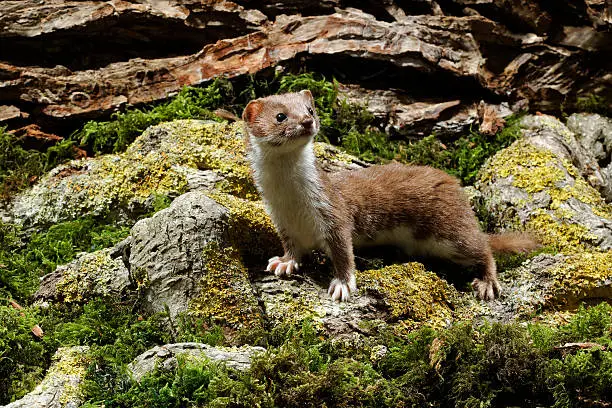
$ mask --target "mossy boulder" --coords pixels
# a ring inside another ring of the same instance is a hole
[[[255,195],[255,189],[249,178],[248,167],[244,157],[244,147],[240,125],[192,120],[183,120],[158,125],[148,129],[123,153],[73,161],[55,168],[30,190],[16,197],[10,210],[12,217],[27,225],[55,223],[88,215],[105,216],[112,212],[114,216],[131,219],[148,211],[147,205],[155,195],[176,196],[189,190],[205,188],[218,188],[243,196]]]
[[[474,201],[482,214],[486,213],[490,227],[498,230],[519,229],[530,231],[537,236],[549,254],[539,255],[518,268],[501,273],[502,286],[506,289],[501,301],[487,306],[489,313],[496,316],[517,317],[531,314],[542,308],[575,308],[579,302],[597,298],[607,298],[611,296],[610,286],[612,282],[612,207],[599,192],[605,190],[605,184],[601,184],[600,170],[592,152],[582,145],[581,139],[555,118],[544,116],[528,116],[523,119],[523,137],[488,160],[479,174]],[[598,140],[602,138],[601,131],[606,126],[599,126]]]
[[[482,194],[483,204],[483,212],[487,213],[493,227],[500,229],[528,229],[538,235],[544,245],[548,245],[560,251],[568,252],[593,249],[606,251],[612,249],[612,206],[605,201],[597,190],[587,182],[572,163],[558,151],[558,145],[551,142],[551,148],[545,148],[545,140],[549,139],[550,133],[557,132],[560,139],[571,137],[571,132],[556,120],[542,119],[537,121],[538,127],[534,128],[534,117],[526,117],[524,122],[531,127],[524,130],[524,137],[498,153],[487,162],[480,172],[476,187]]]
[[[391,266],[375,270],[357,271],[357,283],[359,290],[353,294],[349,302],[339,303],[332,301],[326,290],[333,275],[328,265],[315,265],[313,262],[303,265],[302,270],[310,270],[293,276],[289,279],[280,279],[271,274],[255,276],[253,282],[261,299],[267,320],[274,326],[298,323],[305,319],[309,319],[320,329],[337,337],[349,337],[358,332],[367,332],[374,326],[388,326],[402,332],[424,325],[443,327],[449,324],[453,320],[452,303],[461,296],[445,281],[419,263],[411,263]]]
[[[128,370],[133,381],[140,381],[142,377],[151,372],[156,368],[160,368],[166,370],[171,370],[176,368],[178,358],[198,360],[207,359],[216,363],[222,363],[230,368],[241,371],[247,370],[250,366],[252,357],[257,354],[265,352],[265,348],[252,346],[232,347],[216,347],[205,344],[189,342],[190,343],[182,343],[168,344],[161,346],[157,346],[141,354],[129,365]]]
[[[132,279],[140,286],[144,294],[143,307],[152,312],[169,311],[172,317],[181,312],[186,312],[237,328],[261,326],[262,317],[242,260],[237,250],[231,246],[229,238],[230,210],[215,201],[202,192],[190,192],[179,197],[166,209],[156,213],[153,217],[139,221],[132,229],[129,262]]]
[[[129,294],[131,283],[129,273],[121,257],[121,253],[117,250],[120,246],[114,248],[109,248],[90,253],[82,253],[73,261],[65,265],[58,266],[54,272],[44,276],[39,289],[34,295],[34,299],[38,301],[57,301],[65,303],[82,303],[97,297],[111,297],[117,299],[125,298]]]
[[[401,326],[405,328],[412,328],[424,325],[435,327],[446,327],[453,319],[452,304],[459,296],[456,290],[444,280],[434,273],[426,270],[421,263],[412,262],[405,264],[388,266],[380,269],[361,271],[357,271],[357,281],[362,291],[372,294],[381,299],[389,313],[390,321],[401,321]]]
[[[89,365],[91,361],[87,354],[89,346],[74,346],[72,347],[62,347],[58,349],[53,358],[53,362],[42,382],[32,391],[19,400],[13,402],[5,406],[5,408],[29,408],[33,407],[60,408],[66,407],[71,408],[79,407],[83,402],[83,397],[80,391],[80,386],[86,374]]]

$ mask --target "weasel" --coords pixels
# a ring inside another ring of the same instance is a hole
[[[248,159],[251,165],[255,182],[282,242],[285,254],[269,259],[266,270],[281,276],[288,276],[298,269],[301,257],[312,249],[322,249],[332,259],[334,274],[328,292],[334,301],[346,301],[356,289],[353,247],[361,245],[394,245],[411,254],[444,258],[460,265],[477,267],[481,277],[472,282],[479,299],[493,300],[500,292],[493,252],[518,252],[533,249],[538,245],[529,235],[516,233],[493,235],[483,233],[457,179],[436,168],[398,164],[377,165],[364,169],[328,174],[318,168],[313,148],[313,139],[321,127],[311,92],[306,90],[300,92],[269,96],[251,101],[243,112]]]

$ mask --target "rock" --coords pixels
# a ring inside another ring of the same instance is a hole
[[[267,19],[260,11],[246,9],[231,1],[179,1],[175,0],[130,2],[114,0],[109,1],[91,0],[76,4],[53,0],[42,2],[35,0],[4,1],[0,22],[0,46],[3,50],[3,60],[16,62],[18,66],[35,64],[44,66],[65,65],[72,69],[98,68],[115,61],[127,60],[138,56],[150,59],[198,51],[205,43],[213,43],[222,38],[241,35],[254,31],[258,26],[266,23]],[[43,53],[37,51],[42,43],[47,45]]]
[[[605,251],[612,249],[612,206],[605,202],[597,190],[587,183],[573,164],[571,159],[582,165],[581,170],[586,173],[592,161],[570,131],[557,121],[549,117],[529,116],[522,121],[525,125],[524,138],[517,141],[488,160],[482,169],[475,185],[482,194],[484,212],[490,215],[493,226],[502,229],[524,228],[535,232],[544,244],[565,252],[593,249]]]
[[[571,254],[540,254],[526,261],[520,266],[500,273],[499,278],[502,289],[501,297],[491,302],[476,302],[472,299],[466,297],[458,305],[457,316],[464,318],[475,318],[506,322],[530,318],[541,311],[573,310],[582,302],[590,302],[612,297],[612,252],[585,251]]]
[[[503,118],[513,113],[505,103],[497,105],[489,104],[482,101],[478,104],[468,104],[457,99],[451,100],[435,100],[417,99],[398,89],[390,89],[380,90],[363,88],[357,85],[350,85],[338,84],[339,98],[351,104],[361,105],[378,120],[387,133],[394,135],[400,135],[413,138],[427,136],[433,133],[439,137],[450,136],[456,136],[469,130],[470,126],[478,124],[482,133],[494,135],[504,124]]]
[[[488,160],[479,174],[473,201],[480,210],[488,215],[490,226],[499,229],[525,229],[533,232],[555,255],[541,254],[517,268],[499,274],[503,292],[501,299],[484,306],[475,314],[501,320],[514,319],[532,314],[541,309],[575,308],[579,302],[597,298],[609,298],[612,294],[612,207],[585,178],[597,174],[599,167],[594,155],[598,151],[589,146],[556,119],[544,115],[523,118],[523,137]],[[596,140],[601,137],[597,135],[583,140]],[[576,125],[577,116],[571,121]]]
[[[139,382],[147,374],[151,372],[157,367],[161,369],[170,370],[175,369],[178,363],[177,357],[181,356],[189,361],[207,359],[213,362],[219,362],[234,370],[244,371],[250,368],[252,358],[257,354],[265,352],[265,348],[253,346],[231,347],[214,347],[206,344],[196,343],[178,343],[174,344],[167,344],[163,346],[157,346],[139,355],[133,362],[128,365],[128,372],[131,376],[133,380]]]
[[[13,402],[3,407],[5,408],[76,408],[82,405],[83,402],[79,391],[79,387],[86,374],[90,361],[87,355],[89,348],[88,346],[74,346],[72,347],[62,347],[58,349],[53,357],[53,362],[42,382],[32,391],[19,400]]]
[[[569,130],[573,132],[577,140],[588,154],[592,162],[596,162],[599,167],[599,172],[594,172],[593,177],[583,173],[583,176],[596,188],[601,192],[608,202],[612,201],[612,120],[608,118],[595,114],[572,114],[567,121],[567,126]]]
[[[176,196],[190,188],[216,188],[243,196],[256,195],[254,186],[250,180],[248,167],[244,158],[244,148],[240,125],[234,124],[187,120],[161,124],[147,129],[124,153],[72,161],[67,164],[58,166],[41,179],[33,188],[15,197],[9,209],[9,215],[17,222],[27,226],[55,223],[85,216],[107,216],[112,212],[113,216],[125,221],[132,220],[149,211],[144,204],[153,196],[159,195]]]
[[[593,118],[593,126],[598,127],[599,132],[608,133],[601,136],[595,134],[591,136],[592,141],[579,137],[554,117],[543,115],[525,117],[520,124],[526,128],[525,136],[533,144],[552,151],[561,158],[573,163],[580,173],[590,184],[601,192],[606,198],[612,189],[606,170],[600,167],[599,162],[607,164],[607,157],[601,142],[606,143],[606,139],[612,140],[612,126],[606,126],[606,119],[598,115],[588,116]],[[575,116],[571,122],[573,126],[578,128],[582,125],[588,127],[586,116]],[[597,138],[602,139],[597,147]]]
[[[444,327],[452,321],[453,313],[450,305],[459,296],[453,288],[433,273],[425,270],[424,266],[418,263],[395,265],[378,270],[356,271],[358,292],[352,295],[350,301],[345,303],[334,302],[326,292],[332,277],[331,272],[326,268],[321,269],[313,265],[302,266],[300,274],[294,275],[289,279],[280,279],[271,274],[256,276],[253,281],[261,299],[266,316],[273,326],[296,323],[307,317],[328,334],[337,338],[350,337],[355,333],[368,333],[373,326],[390,324],[396,330],[403,331],[426,324],[436,327]]]
[[[206,260],[203,255],[206,248],[211,244],[223,245],[227,240],[229,211],[201,192],[191,192],[178,197],[168,208],[156,213],[153,217],[139,221],[132,229],[129,261],[131,278],[144,289],[143,307],[150,312],[162,312],[168,306],[171,316],[187,311],[190,301],[200,293],[199,283],[207,273],[205,266]],[[229,265],[219,264],[220,271],[209,271],[213,273],[222,273]],[[242,282],[236,281],[235,285],[240,286]]]
[[[38,301],[54,301],[68,303],[74,302],[83,303],[95,297],[109,297],[122,300],[128,294],[131,284],[129,272],[120,256],[115,248],[109,248],[91,253],[81,253],[74,261],[62,266],[58,266],[54,272],[44,276],[38,289],[33,298]]]

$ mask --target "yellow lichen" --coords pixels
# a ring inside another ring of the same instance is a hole
[[[61,279],[57,282],[56,287],[57,296],[65,303],[78,302],[82,302],[91,298],[95,295],[100,296],[104,296],[109,294],[110,290],[107,284],[110,280],[116,279],[116,271],[122,262],[120,259],[111,259],[109,255],[109,249],[105,249],[93,253],[85,254],[74,264],[69,264],[59,269],[62,273]]]
[[[36,216],[43,221],[50,219],[54,221],[58,218],[69,219],[90,213],[105,214],[113,208],[129,205],[134,202],[141,203],[151,196],[160,195],[180,194],[187,190],[189,174],[198,170],[210,170],[220,175],[222,179],[216,187],[220,190],[248,199],[257,199],[258,195],[250,176],[240,125],[190,120],[180,120],[151,127],[135,140],[125,152],[72,162],[53,171],[40,182],[24,199],[31,200],[42,200],[45,204]]]
[[[88,367],[92,360],[87,353],[90,347],[84,346],[78,347],[59,347],[53,358],[54,362],[51,366],[48,372],[45,380],[53,378],[61,378],[63,383],[63,391],[58,401],[64,406],[75,401],[80,401],[82,397],[79,385],[80,381],[85,377]]]
[[[548,273],[553,280],[553,284],[551,297],[555,299],[554,304],[563,304],[567,306],[574,306],[577,302],[589,297],[604,298],[609,298],[612,294],[612,251],[603,252],[589,251],[587,252],[575,253],[570,255],[560,264],[548,271]]]
[[[171,122],[160,126],[169,126],[168,131],[173,132],[174,140],[167,150],[170,155],[180,158],[180,164],[200,169],[213,170],[224,176],[224,180],[218,185],[219,190],[248,199],[255,199],[259,197],[250,176],[250,171],[246,156],[246,152],[242,132],[242,126],[238,123],[203,123],[195,121],[184,120]]]
[[[557,219],[552,216],[542,209],[540,209],[531,214],[525,226],[527,230],[533,231],[538,237],[540,241],[543,245],[552,247],[562,252],[572,252],[578,250],[585,250],[589,247],[596,244],[598,237],[591,233],[586,226],[579,224],[569,222],[564,219]]]
[[[357,271],[357,285],[363,290],[377,293],[388,306],[391,317],[402,321],[401,326],[411,327],[422,324],[426,324],[436,327],[444,327],[452,318],[452,312],[449,306],[454,293],[450,285],[433,273],[425,270],[424,266],[419,263],[413,262],[401,265],[393,265],[377,270]]]
[[[563,172],[555,165],[558,159],[552,152],[537,148],[524,140],[519,140],[493,157],[486,169],[480,176],[480,181],[489,181],[495,177],[513,177],[513,185],[524,189],[530,193],[538,192],[555,185],[555,183],[563,179]]]
[[[273,224],[266,212],[262,201],[252,201],[217,192],[214,192],[207,195],[212,199],[229,209],[230,213],[229,238],[233,246],[242,252],[260,258],[270,257],[269,253],[277,253],[281,250],[280,243]]]
[[[231,247],[222,248],[214,241],[205,248],[203,254],[205,274],[199,283],[200,291],[199,295],[191,301],[189,309],[190,314],[208,319],[212,322],[236,329],[259,329],[263,327],[263,316],[250,284],[247,271],[243,264],[238,251]]]

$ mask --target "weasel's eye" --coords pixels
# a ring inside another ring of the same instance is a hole
[[[276,116],[276,119],[278,123],[282,122],[287,119],[287,117],[286,115],[282,113],[278,113]]]
[[[308,111],[310,115],[314,115],[314,112],[312,108],[310,107],[308,107]]]

